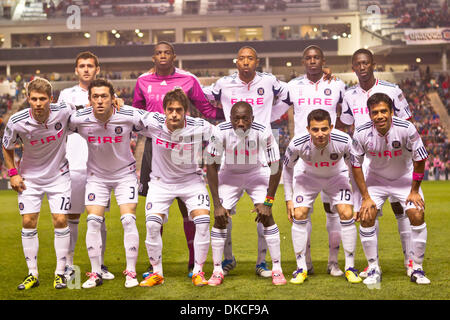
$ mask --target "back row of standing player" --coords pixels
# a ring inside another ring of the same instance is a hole
[[[268,127],[271,120],[276,120],[277,116],[283,114],[292,102],[294,106],[296,135],[307,133],[305,120],[309,111],[320,108],[330,112],[332,125],[336,122],[339,103],[344,100],[344,108],[341,118],[343,123],[350,124],[361,116],[368,118],[368,112],[364,101],[375,92],[386,92],[394,101],[394,109],[397,114],[409,119],[408,106],[400,90],[394,85],[375,79],[373,75],[374,63],[370,50],[358,50],[352,58],[353,67],[360,81],[359,85],[352,88],[344,95],[345,86],[340,80],[324,81],[322,67],[324,63],[323,54],[319,47],[312,46],[303,51],[303,59],[306,71],[306,76],[294,79],[286,87],[269,74],[257,73],[258,58],[254,49],[245,46],[239,51],[237,61],[238,73],[221,79],[213,86],[204,90],[207,96],[221,102],[226,118],[230,120],[231,106],[238,101],[246,101],[252,105],[256,122]],[[191,75],[172,67],[175,56],[173,48],[170,44],[163,43],[156,45],[153,59],[155,63],[155,72],[146,74],[139,78],[136,86],[134,106],[139,107],[139,99],[146,102],[146,110],[156,111],[152,104],[161,103],[165,93],[175,86],[183,88],[195,106],[207,116],[220,118],[220,111],[215,109],[198,94],[198,85]],[[341,237],[341,225],[352,228],[353,221],[346,221],[342,224],[334,211],[335,206],[327,206],[327,226],[330,242],[330,257],[328,271],[333,275],[343,275],[337,265],[337,253]],[[410,240],[411,230],[408,219],[403,211],[398,215],[399,227],[405,254],[405,264],[409,264],[413,250]],[[267,245],[259,240],[256,272],[263,276],[267,276],[267,268],[264,261]],[[301,283],[306,277],[306,266],[297,260],[299,268],[294,274],[295,283]],[[235,260],[229,249],[223,265],[225,273],[235,266]],[[305,249],[296,250],[296,255],[309,257],[308,271],[312,272],[308,244]],[[357,273],[352,271],[353,265],[346,263],[346,279],[357,278]],[[78,58],[76,70],[80,78],[80,88],[84,75],[87,82],[89,76],[89,68],[85,68],[86,72],[78,69]],[[307,212],[306,217],[299,225],[306,225],[305,233],[308,239],[310,235],[310,220]],[[373,272],[375,259],[369,258],[369,265],[373,265],[369,272],[371,277],[376,279],[380,272]],[[302,248],[304,240],[294,236],[294,226],[293,229],[294,248],[298,248],[295,238]],[[265,241],[268,231],[264,228],[258,228],[264,235],[258,239]],[[90,61],[95,75],[99,71],[97,62]],[[102,274],[102,261],[92,274]],[[126,277],[135,278],[135,271],[130,270]],[[132,219],[133,214],[125,212],[122,217]],[[421,271],[421,262],[417,261],[419,273],[413,278],[417,279]],[[368,243],[377,244],[370,229],[372,237]],[[142,84],[149,78],[153,80],[153,84]],[[341,133],[333,132],[337,139],[342,139]],[[292,209],[292,203],[288,202],[288,210]],[[77,238],[70,243],[72,249]],[[232,211],[235,206],[234,202],[232,207],[226,209]],[[188,233],[192,236],[193,232],[186,232],[189,244]],[[80,61],[89,62],[90,57]],[[96,194],[87,191],[85,195]],[[423,222],[420,229],[426,229]],[[98,218],[100,225],[104,220]],[[228,239],[230,236],[230,228],[228,228]],[[346,241],[343,237],[344,251]],[[55,248],[56,246],[56,228],[55,230]],[[132,227],[132,234],[137,234]],[[366,232],[360,231],[361,237]],[[273,106],[274,97],[277,103]],[[196,104],[195,96],[199,97]],[[232,241],[227,241],[230,247]],[[174,79],[179,80],[175,85]]]

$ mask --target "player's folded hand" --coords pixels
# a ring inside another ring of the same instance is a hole
[[[336,81],[337,77],[334,75],[332,73],[330,68],[323,68],[324,77],[323,75],[324,80],[327,80],[329,84],[332,80],[334,80]]]
[[[263,204],[256,204],[254,209],[251,211],[257,213],[257,215],[255,219],[255,222],[262,222],[268,217],[272,215],[272,212],[271,207],[267,206]]]
[[[227,225],[228,221],[228,217],[230,216],[230,212],[222,206],[221,205],[214,208],[214,216],[216,224],[223,227]]]
[[[359,218],[363,221],[369,221],[375,218],[377,212],[377,208],[375,203],[370,197],[366,199],[363,199],[359,215]]]
[[[25,182],[24,184],[24,179],[19,175],[14,175],[16,176],[11,177],[10,182],[11,186],[16,192],[21,193],[26,189]]]
[[[412,203],[413,203],[418,210],[423,211],[425,208],[425,204],[423,199],[419,193],[414,191],[411,191],[406,200],[405,204]]]

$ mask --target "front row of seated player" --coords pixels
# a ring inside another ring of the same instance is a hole
[[[181,198],[185,202],[196,229],[194,241],[195,263],[192,279],[194,286],[221,285],[224,279],[221,261],[226,239],[226,226],[231,210],[246,191],[255,205],[256,220],[264,225],[264,234],[272,260],[272,281],[275,286],[287,284],[281,266],[280,233],[272,214],[272,206],[283,169],[288,218],[292,223],[292,237],[297,266],[290,283],[301,284],[307,279],[305,253],[307,240],[306,219],[318,192],[324,191],[339,214],[345,258],[345,278],[351,283],[362,282],[354,265],[357,236],[355,221],[360,221],[360,236],[369,267],[366,285],[381,282],[375,222],[376,215],[388,197],[393,197],[402,203],[411,223],[413,268],[411,280],[419,284],[431,283],[424,274],[422,265],[425,249],[427,230],[424,220],[424,201],[420,187],[427,153],[413,124],[392,116],[392,101],[385,94],[375,94],[367,101],[372,121],[357,128],[353,137],[332,128],[329,112],[319,109],[307,114],[308,134],[294,137],[289,145],[282,166],[277,141],[270,129],[253,121],[252,107],[247,102],[239,102],[232,106],[231,121],[214,126],[202,119],[186,116],[189,101],[181,88],[170,91],[164,98],[164,114],[143,111],[124,105],[118,111],[114,106],[114,87],[105,79],[94,80],[89,87],[90,107],[77,112],[65,104],[51,104],[51,84],[39,78],[29,83],[27,95],[31,107],[13,115],[8,122],[3,141],[3,150],[13,189],[18,192],[19,209],[22,216],[22,242],[29,273],[18,288],[29,289],[39,285],[37,262],[38,247],[37,224],[43,195],[47,193],[55,229],[55,249],[57,262],[53,287],[60,289],[67,287],[67,280],[64,276],[65,258],[68,254],[69,234],[66,215],[70,205],[70,182],[65,154],[65,144],[68,131],[79,133],[88,143],[87,181],[85,199],[87,214],[86,246],[92,269],[82,287],[91,288],[102,285],[101,266],[102,243],[100,229],[112,189],[119,205],[124,234],[124,244],[126,260],[125,287],[152,286],[164,283],[161,228],[168,219],[169,208],[175,198]],[[153,148],[152,169],[146,201],[146,235],[145,244],[153,272],[139,283],[136,274],[136,264],[139,247],[139,234],[136,227],[137,181],[135,160],[130,149],[130,138],[133,131],[152,138]],[[353,166],[353,189],[358,188],[362,196],[362,204],[357,216],[353,215],[352,189],[347,175],[336,165],[342,161]],[[210,200],[206,185],[197,167],[203,158],[207,164],[207,176],[214,206],[214,225],[210,232]],[[206,281],[203,269],[211,243],[214,268],[211,278]],[[14,146],[19,141],[23,143],[24,151],[19,172],[14,163]],[[294,167],[299,158],[305,162],[305,169],[295,173]],[[361,166],[365,157],[371,159],[367,171],[363,173]],[[209,140],[206,156],[202,158],[202,141]]]

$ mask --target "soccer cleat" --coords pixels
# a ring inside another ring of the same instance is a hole
[[[256,266],[255,271],[255,273],[258,275],[262,277],[267,278],[272,276],[272,271],[267,268],[267,265],[265,261]]]
[[[107,280],[111,280],[115,278],[114,274],[112,274],[112,273],[108,271],[108,269],[105,265],[101,265],[101,273],[102,279]]]
[[[349,283],[358,283],[362,282],[362,280],[358,275],[358,271],[355,269],[351,267],[346,270],[345,275],[346,278]]]
[[[224,275],[224,276],[228,275],[229,271],[233,270],[236,266],[236,260],[234,256],[233,255],[233,259],[227,259],[222,261],[222,267]]]
[[[422,269],[418,268],[420,269],[413,270],[411,277],[411,282],[414,282],[418,284],[429,284],[432,282],[425,276],[425,272]]]
[[[53,285],[55,289],[63,289],[67,287],[66,278],[64,275],[65,274],[58,275],[60,274],[56,274],[55,277]]]
[[[275,285],[285,285],[287,282],[282,272],[278,270],[276,270],[271,272],[272,279],[272,283]]]
[[[193,271],[194,265],[189,265],[188,268],[188,277],[191,278],[192,278],[193,275]]]
[[[374,266],[376,267],[372,267],[368,270],[366,279],[363,282],[364,284],[369,285],[375,285],[380,283],[382,278],[381,271],[378,266]]]
[[[30,274],[26,276],[23,281],[17,288],[19,290],[26,290],[39,286],[39,279],[31,274]]]
[[[192,276],[192,281],[195,286],[203,286],[208,285],[208,281],[206,280],[204,276],[204,272],[200,272],[195,274]]]
[[[290,280],[291,283],[296,284],[302,284],[307,278],[307,271],[303,271],[303,269],[301,268],[293,272],[292,276],[294,277]]]
[[[327,269],[327,273],[331,275],[331,276],[338,277],[344,275],[344,273],[339,267],[336,263],[330,263],[332,264],[328,264]],[[308,273],[309,275],[309,270]]]
[[[163,284],[164,282],[164,277],[160,275],[157,273],[151,273],[149,276],[142,281],[140,282],[139,286],[144,287],[151,287],[157,285]]]
[[[145,279],[153,273],[153,266],[151,265],[147,268],[146,273],[145,271],[142,275],[143,279]]]
[[[66,282],[69,282],[74,279],[75,275],[75,270],[70,266],[66,265],[65,268],[64,277],[66,278]]]
[[[411,277],[414,270],[413,267],[413,263],[412,259],[410,259],[407,266],[406,267],[406,273],[408,277]]]
[[[359,273],[359,276],[362,278],[367,278],[368,274],[369,266],[367,266],[363,271]]]
[[[217,271],[213,273],[211,277],[208,281],[208,285],[213,286],[217,286],[222,284],[223,282],[224,276],[222,272]]]
[[[125,287],[128,288],[134,287],[139,285],[139,283],[136,277],[136,272],[133,272],[126,270],[122,273],[126,276]]]
[[[89,277],[88,280],[83,283],[82,288],[88,289],[89,288],[93,288],[102,285],[103,281],[102,282],[102,277],[100,274],[93,272],[89,273],[89,271],[86,275]]]

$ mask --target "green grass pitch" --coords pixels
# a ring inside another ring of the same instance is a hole
[[[311,245],[315,273],[302,285],[273,286],[270,279],[259,279],[254,273],[257,245],[256,227],[250,199],[246,194],[238,205],[237,215],[233,219],[233,247],[237,262],[237,268],[233,270],[220,287],[194,287],[187,275],[187,265],[188,253],[181,218],[176,205],[172,206],[168,223],[164,226],[163,241],[163,264],[166,281],[163,285],[151,288],[125,288],[122,272],[125,267],[122,226],[120,222],[118,208],[114,201],[111,210],[106,216],[108,234],[105,262],[117,278],[106,282],[100,287],[88,290],[75,288],[63,290],[53,290],[53,274],[55,266],[55,257],[53,243],[54,236],[47,201],[44,201],[38,228],[40,245],[38,263],[41,285],[37,288],[26,291],[18,291],[16,287],[23,279],[27,272],[20,236],[21,220],[17,207],[16,193],[12,191],[0,191],[0,300],[131,300],[161,299],[168,300],[260,300],[306,300],[317,299],[321,300],[396,299],[409,300],[450,299],[450,195],[450,182],[423,182],[423,189],[427,205],[425,218],[428,228],[428,239],[424,267],[432,283],[427,286],[418,286],[406,277],[396,221],[389,205],[384,206],[384,215],[380,220],[379,254],[383,277],[380,289],[369,290],[364,284],[350,285],[343,277],[335,278],[326,273],[328,250],[328,241],[325,225],[325,215],[320,201],[316,201],[312,219],[313,227]],[[283,271],[288,281],[296,267],[291,238],[291,229],[285,211],[283,189],[280,185],[274,207],[275,220],[280,228]],[[85,273],[91,270],[85,244],[86,215],[81,218],[79,237],[74,261],[81,269],[81,283],[86,280]],[[139,280],[149,263],[144,243],[145,231],[144,197],[140,197],[137,222],[140,235],[140,246],[137,267]],[[356,266],[360,271],[367,265],[358,235],[356,258]],[[212,273],[211,249],[204,269],[207,279]],[[339,256],[340,265],[343,269],[344,255],[341,248]],[[267,257],[270,265],[270,254]]]

